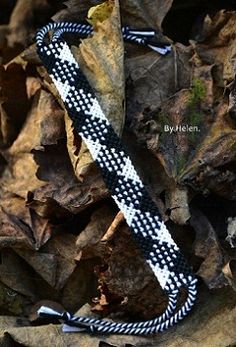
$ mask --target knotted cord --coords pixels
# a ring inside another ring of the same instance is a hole
[[[100,106],[93,89],[82,72],[68,45],[62,36],[66,32],[78,34],[85,37],[93,33],[92,27],[86,24],[68,23],[51,23],[41,29],[37,34],[36,38],[38,53],[58,91],[68,113],[73,122],[73,126],[86,144],[94,160],[100,168],[105,183],[117,205],[122,212],[137,244],[140,248],[145,259],[153,271],[163,290],[168,296],[169,300],[165,312],[158,317],[144,322],[128,323],[119,323],[87,317],[74,316],[67,312],[60,313],[44,306],[39,309],[38,313],[42,316],[55,317],[64,321],[63,331],[67,332],[74,331],[84,331],[92,333],[115,333],[140,335],[161,332],[183,319],[191,309],[196,299],[196,279],[179,249],[167,229],[155,204],[152,200],[124,148],[122,143]],[[123,27],[122,32],[124,40],[148,47],[163,55],[167,54],[171,49],[171,45],[156,43],[153,39],[156,33],[152,30],[135,30],[128,27]],[[187,297],[184,303],[176,310],[179,289],[184,287],[187,291]],[[49,43],[45,43],[45,37],[51,30],[55,31]]]

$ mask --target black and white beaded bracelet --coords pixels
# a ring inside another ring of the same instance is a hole
[[[155,204],[149,195],[137,173],[119,138],[101,108],[94,92],[81,70],[68,45],[62,37],[63,33],[68,32],[79,34],[85,36],[92,34],[92,28],[89,24],[61,23],[52,23],[42,28],[37,34],[36,39],[38,53],[58,91],[68,113],[73,122],[74,127],[86,144],[94,160],[100,168],[105,182],[114,200],[123,214],[137,244],[140,248],[146,261],[152,269],[164,292],[168,295],[169,301],[165,311],[158,317],[148,321],[132,323],[119,323],[87,317],[74,316],[67,312],[59,313],[47,307],[41,307],[38,312],[40,316],[56,317],[64,321],[63,331],[67,332],[76,331],[84,331],[92,333],[113,333],[142,335],[160,332],[165,330],[179,321],[190,311],[196,300],[196,279],[166,227]],[[134,30],[124,26],[122,32],[125,40],[149,47],[160,54],[165,55],[172,49],[170,45],[155,43],[152,39],[156,33],[152,30]],[[187,296],[183,305],[176,309],[179,292],[181,288],[185,288]],[[50,42],[46,44],[45,37],[49,31],[54,31]]]

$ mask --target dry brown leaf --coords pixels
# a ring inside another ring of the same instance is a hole
[[[1,252],[2,262],[0,265],[0,279],[2,283],[3,283],[14,291],[19,293],[23,295],[32,300],[36,299],[37,292],[38,290],[36,282],[34,278],[34,274],[27,265],[15,252],[10,249],[2,249]]]
[[[0,122],[1,126],[0,135],[0,145],[5,147],[10,145],[16,137],[24,122],[31,104],[31,98],[40,87],[40,81],[35,77],[29,75],[32,74],[32,70],[27,71],[28,67],[28,62],[22,57],[25,55],[17,55],[13,60],[4,66],[0,66],[0,82],[1,86],[0,91]]]
[[[209,65],[215,64],[222,67],[221,77],[226,85],[228,81],[232,81],[235,74],[235,61],[236,47],[235,43],[236,17],[236,13],[232,11],[220,10],[212,19],[208,16],[206,16],[202,26],[201,31],[199,35],[199,43],[197,43],[195,47],[196,53],[200,59],[203,63]]]
[[[120,0],[121,8],[122,20],[125,25],[131,25],[137,27],[152,27],[153,29],[157,29],[161,30],[161,25],[164,18],[171,7],[173,0],[151,0],[153,1],[145,0]]]
[[[169,177],[169,182],[166,188],[166,208],[170,213],[170,218],[175,222],[184,225],[190,216],[188,208],[188,191],[179,178],[182,172],[191,160],[200,141],[206,130],[206,120],[200,112],[201,103],[207,98],[204,86],[197,81],[192,90],[187,89],[183,89],[162,103],[160,109],[147,109],[139,110],[143,113],[138,114],[132,121],[134,128],[139,140],[145,141],[147,146],[160,161],[166,173]],[[190,125],[197,128],[195,132],[176,130],[175,127],[180,127]],[[143,78],[148,79],[146,73]],[[137,119],[140,121],[138,124]]]
[[[51,167],[50,178],[50,183],[36,190],[29,197],[28,195],[27,205],[32,208],[41,216],[46,218],[55,216],[58,217],[64,217],[68,215],[68,212],[76,214],[82,211],[92,204],[105,198],[108,196],[108,192],[102,179],[100,174],[86,177],[83,183],[79,183],[75,181],[75,177],[71,175],[65,176],[65,173],[69,173],[62,167],[65,166],[65,157],[62,156],[63,151],[59,147],[52,155],[53,160],[56,160],[56,156],[58,156],[58,163],[54,162],[54,166]],[[56,168],[59,167],[63,174],[64,169],[64,177],[60,177]],[[66,176],[69,182],[64,181]],[[49,157],[49,162],[52,162]]]
[[[233,199],[235,198],[235,191],[232,187],[235,183],[236,178],[234,172],[224,166],[229,164],[235,160],[235,153],[234,149],[235,141],[235,131],[227,115],[227,103],[224,101],[213,111],[212,106],[212,98],[207,91],[207,80],[195,80],[192,90],[183,90],[179,92],[162,104],[162,109],[156,114],[149,111],[150,115],[138,117],[144,122],[135,127],[137,135],[142,133],[143,139],[161,162],[165,170],[169,177],[174,179],[179,185],[190,185],[202,190],[206,187],[220,195]],[[175,130],[175,126],[184,126],[193,127],[189,130]],[[143,132],[146,126],[148,133]],[[212,112],[215,112],[215,116],[213,120]],[[153,124],[152,128],[148,123]],[[208,110],[205,109],[208,104]]]
[[[50,237],[52,233],[52,226],[47,219],[42,218],[33,211],[25,206],[25,201],[21,198],[13,195],[7,194],[2,197],[1,202],[1,238],[0,247],[18,247],[29,248],[38,250],[41,246],[47,242]]]
[[[83,69],[90,84],[95,89],[100,104],[104,112],[108,117],[117,133],[120,133],[123,127],[124,112],[123,108],[124,94],[124,83],[123,60],[123,42],[120,30],[119,11],[118,1],[110,1],[115,4],[110,17],[102,22],[97,22],[93,37],[83,40],[79,48],[81,53],[80,59]],[[74,51],[77,57],[78,49]]]
[[[63,112],[57,105],[52,95],[42,90],[35,95],[33,104],[23,127],[19,135],[7,153],[9,164],[9,168],[11,171],[11,176],[8,175],[4,181],[5,190],[9,191],[22,197],[26,198],[29,191],[32,191],[46,184],[37,177],[38,166],[32,153],[33,150],[44,151],[44,146],[49,145],[55,145],[65,136],[64,127]],[[33,86],[28,84],[28,94],[32,93]]]
[[[173,185],[173,186],[169,188],[166,192],[165,198],[166,200],[166,208],[169,212],[171,221],[172,220],[179,225],[184,225],[188,221],[190,217],[190,213],[188,205],[188,192],[186,188],[180,187]]]
[[[49,254],[53,256],[52,263],[53,267],[55,266],[56,271],[52,276],[55,276],[55,282],[54,287],[58,290],[63,288],[68,279],[75,269],[76,267],[76,263],[75,258],[78,256],[76,244],[76,236],[63,232],[59,232],[51,238],[42,248],[42,252],[47,254],[44,261],[46,261]],[[37,265],[37,269],[31,261],[31,265],[40,273],[44,273],[44,277],[49,275],[49,269],[46,267],[42,267],[39,257],[34,264]],[[50,281],[52,283],[53,279],[54,280],[51,276]],[[43,254],[41,253],[41,254],[43,258]]]
[[[141,1],[137,0],[120,0],[121,14],[123,25],[131,25],[135,27],[152,27],[155,29],[161,29],[161,25],[164,18],[171,7],[173,0],[164,1],[166,0]],[[80,21],[85,19],[87,15],[88,10],[91,6],[95,6],[103,2],[102,0],[69,0],[65,2],[66,8],[56,14],[53,18],[56,21],[70,20],[73,21]]]
[[[29,36],[33,36],[36,28],[41,26],[43,22],[49,20],[50,16],[53,12],[52,13],[52,9],[47,0],[18,0],[11,15],[9,23],[9,30],[10,32],[8,36],[8,46],[12,47],[19,44],[23,46],[28,42]]]
[[[96,28],[97,22],[102,22],[110,17],[113,10],[114,3],[112,2],[114,1],[106,1],[101,4],[91,7],[88,12],[87,19],[88,22]]]
[[[123,42],[120,31],[119,11],[118,2],[109,1],[113,9],[108,18],[102,21],[102,16],[104,9],[104,5],[100,11],[100,5],[95,9],[93,15],[97,14],[94,37],[83,40],[79,48],[73,47],[73,52],[76,58],[79,62],[83,71],[88,79],[91,86],[95,90],[100,104],[104,112],[111,122],[116,132],[120,134],[123,128],[124,116],[124,111],[123,107],[124,99],[124,83],[123,60]],[[90,168],[90,164],[92,163],[92,159],[86,147],[82,145],[79,151],[75,146],[79,144],[74,138],[75,135],[71,129],[71,122],[66,116],[66,125],[68,137],[68,149],[74,170],[78,178],[82,179],[86,173]]]
[[[20,317],[14,316],[16,317],[6,315],[4,316],[0,316],[0,328],[1,332],[6,329],[10,327],[16,327],[27,326],[29,323],[27,319],[22,317]]]
[[[44,90],[40,90],[36,95],[29,114],[25,123],[18,137],[11,147],[9,152],[13,155],[23,152],[30,153],[34,149],[41,149],[43,150],[42,146],[49,145],[56,145],[61,139],[65,138],[63,112],[58,106],[54,97],[50,94]],[[32,85],[32,78],[31,81],[31,85],[29,85],[29,78],[26,82],[27,88],[27,93],[28,95],[32,94],[32,88],[35,88]],[[34,134],[33,138],[31,134]]]
[[[204,259],[197,273],[204,281],[210,289],[215,288],[220,288],[226,286],[227,282],[222,270],[224,266],[224,258],[223,251],[221,247],[215,231],[210,223],[207,218],[201,211],[195,208],[191,210],[190,225],[195,229],[196,235],[194,246],[196,256]]]
[[[114,217],[114,211],[108,206],[104,205],[95,211],[91,216],[90,221],[84,230],[80,234],[77,238],[76,244],[79,250],[83,250],[83,257],[88,257],[88,248],[94,248],[95,255],[99,255],[99,251],[97,245],[107,230],[111,223]]]
[[[120,311],[124,312],[130,316],[142,319],[148,319],[160,313],[164,308],[166,303],[166,299],[161,290],[152,272],[145,262],[137,246],[134,242],[127,226],[121,224],[113,235],[112,240],[102,244],[103,260],[104,265],[97,269],[97,273],[99,280],[101,296],[94,309],[95,311],[114,312]]]
[[[72,165],[76,175],[80,181],[83,181],[84,177],[86,177],[86,175],[90,175],[96,173],[94,172],[98,171],[96,165],[94,165],[94,163],[90,153],[87,147],[83,141],[82,142],[78,134],[76,134],[72,126],[72,122],[67,115],[65,121],[66,125],[67,141],[67,145],[68,151]]]
[[[24,320],[23,315],[27,314],[27,307],[31,304],[31,300],[24,295],[14,290],[10,287],[0,282],[0,306],[1,314],[4,315],[14,315],[12,316],[21,315],[22,317],[22,321]],[[9,284],[13,284],[9,277],[6,273],[7,281]],[[23,277],[23,281],[24,283],[24,279]]]
[[[66,208],[75,213],[82,204],[91,203],[107,195],[107,191],[99,173],[94,173],[85,180],[84,184],[78,183],[73,171],[63,139],[65,135],[63,112],[59,107],[52,95],[43,90],[41,90],[36,93],[32,107],[24,126],[20,134],[7,153],[9,162],[8,171],[6,171],[3,181],[5,190],[18,195],[24,198],[28,197],[28,205],[36,210],[42,216],[47,216],[55,213],[58,215],[66,215]],[[28,93],[31,94],[35,88],[37,89],[37,82],[31,79],[31,85],[28,83]],[[87,198],[84,193],[87,189]],[[89,183],[93,182],[94,187]],[[36,86],[32,85],[36,82]],[[9,176],[9,169],[11,173]]]
[[[137,127],[137,136],[140,142],[146,136],[153,123],[153,116],[158,113],[161,103],[178,91],[182,89],[189,88],[191,81],[190,71],[191,67],[189,62],[192,52],[191,48],[187,48],[179,44],[177,44],[169,55],[164,57],[153,52],[149,52],[146,54],[126,59],[126,72],[127,86],[126,90],[127,96],[127,119],[132,122],[130,127],[135,130]],[[156,138],[153,138],[152,146],[157,145],[158,137],[156,133]],[[143,122],[148,121],[145,129]],[[151,135],[152,133],[152,129],[150,129]]]
[[[88,11],[90,7],[95,6],[105,1],[102,0],[68,0],[64,2],[65,8],[57,12],[52,18],[55,22],[65,21],[80,22],[85,20],[87,16]]]
[[[15,252],[29,264],[43,279],[53,287],[57,286],[56,285],[56,280],[57,268],[58,264],[56,255],[54,254],[50,254],[41,252],[37,252],[29,250],[23,249],[15,248]]]
[[[155,119],[160,128],[159,133],[159,141],[155,148],[152,148],[154,153],[161,162],[168,176],[174,178],[178,183],[181,174],[185,167],[191,159],[195,152],[196,146],[200,141],[204,134],[207,126],[206,122],[199,110],[202,101],[199,96],[195,96],[195,89],[192,90],[184,89],[177,93],[162,104],[161,110],[156,115]],[[181,127],[186,126],[196,127],[193,131],[188,131],[176,130],[176,127]],[[192,104],[192,98],[194,98],[194,104]]]
[[[18,327],[30,325],[29,324],[27,320],[20,317],[5,316],[1,315],[3,316],[0,316],[0,346],[3,347],[13,347],[13,343],[15,344],[11,338],[10,337],[10,336],[5,335],[5,330],[12,327]]]
[[[1,218],[0,227],[1,243],[1,247],[8,247],[17,246],[32,247],[33,243],[31,232],[29,227],[23,223],[15,216],[10,214],[10,215],[1,208],[0,211]]]
[[[219,59],[222,59],[221,51],[224,46],[219,43],[226,42],[228,37],[233,45],[234,37],[229,26],[234,14],[220,12],[218,16],[219,21],[215,23],[214,31],[210,39],[214,41],[215,48],[220,50],[216,55],[212,54],[212,61],[201,59],[195,55],[191,61],[194,67],[191,74],[187,59],[190,59],[191,49],[185,51],[178,48],[173,50],[175,58],[174,71],[168,68],[168,58],[165,57],[165,64],[157,69],[159,76],[164,76],[166,80],[156,87],[150,83],[153,75],[148,72],[153,70],[146,67],[149,67],[147,56],[128,59],[132,70],[128,69],[128,94],[129,98],[128,109],[128,116],[131,122],[131,126],[139,141],[146,144],[162,163],[168,175],[183,186],[189,185],[202,190],[207,188],[226,198],[235,199],[235,193],[236,177],[234,171],[226,166],[234,162],[235,158],[234,144],[235,138],[233,121],[229,119],[226,109],[226,104],[223,100],[223,85],[222,71],[219,64]],[[169,84],[173,87],[178,79],[178,70],[184,78],[183,82],[179,85],[182,90],[173,96],[174,90],[165,93],[165,86],[170,75],[171,80]],[[178,131],[170,134],[170,130],[165,131],[166,126],[186,125],[199,127],[196,131]],[[181,64],[186,58],[182,72],[178,67],[178,62],[176,58],[182,50]],[[191,80],[193,84],[192,90],[184,90],[184,89]],[[207,36],[203,52],[208,52],[206,44],[210,44]],[[217,38],[213,35],[216,30],[221,30]],[[224,54],[232,53],[230,47]],[[180,216],[179,221],[188,219]],[[173,97],[168,100],[169,94]],[[201,45],[195,47],[196,51]],[[155,90],[161,94],[155,94]],[[156,107],[152,99],[156,101]],[[227,56],[226,62],[230,61]],[[211,47],[208,53],[211,54]],[[157,58],[161,63],[161,58]],[[226,67],[227,72],[230,67]],[[166,69],[161,74],[162,69]],[[228,79],[232,77],[232,72]],[[159,82],[157,77],[155,81]],[[232,60],[231,69],[233,65]]]
[[[62,291],[62,296],[61,301],[64,307],[71,312],[75,312],[83,305],[88,302],[91,302],[92,298],[97,295],[97,278],[94,272],[94,267],[100,262],[96,257],[92,259],[84,260],[80,260],[75,270],[69,278],[66,283]]]
[[[236,80],[234,77],[234,80],[228,86],[229,91],[230,89],[229,100],[229,104],[228,111],[233,120],[235,120],[236,112]]]
[[[219,105],[216,111],[214,123],[213,123],[208,132],[202,141],[201,146],[199,146],[193,159],[181,174],[180,179],[181,181],[193,186],[197,186],[202,188],[206,187],[210,190],[228,199],[235,199],[235,191],[234,187],[236,178],[233,170],[227,168],[227,165],[235,161],[235,157],[236,131],[232,128],[227,116],[227,112],[228,106],[226,101]]]
[[[20,153],[15,156],[10,158],[8,156],[9,165],[4,173],[2,180],[4,191],[12,193],[12,195],[16,194],[24,199],[27,197],[28,192],[40,187],[46,183],[40,182],[36,176],[37,171],[38,167],[33,158],[33,155],[29,153]]]

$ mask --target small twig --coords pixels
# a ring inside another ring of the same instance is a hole
[[[117,228],[124,220],[124,216],[122,212],[120,211],[119,211],[112,222],[110,226],[104,235],[101,240],[101,242],[106,242],[110,240],[114,235],[115,232]]]

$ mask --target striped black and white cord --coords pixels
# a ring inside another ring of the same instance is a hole
[[[171,51],[171,46],[169,43],[165,43],[157,42],[155,39],[156,32],[154,30],[150,29],[135,30],[127,26],[123,26],[121,30],[123,35],[123,39],[128,42],[135,43],[144,46],[146,46],[162,55],[165,55]],[[50,23],[40,30],[37,35],[37,44],[43,43],[43,38],[49,31],[54,30],[54,33],[52,38],[52,42],[56,41],[60,38],[62,34],[67,33],[73,33],[81,36],[82,37],[86,37],[93,34],[93,27],[88,24],[79,23],[63,22],[57,23]]]
[[[163,221],[157,207],[149,195],[143,183],[139,177],[119,137],[114,130],[100,106],[94,91],[83,74],[68,45],[62,37],[62,33],[69,32],[87,36],[92,33],[91,27],[83,24],[55,23],[46,26],[39,31],[36,38],[39,55],[58,91],[72,121],[74,128],[80,135],[89,149],[94,160],[100,168],[105,182],[113,198],[122,212],[137,244],[140,248],[146,261],[152,269],[164,292],[168,295],[169,301],[164,313],[158,317],[149,321],[132,323],[118,323],[85,317],[76,317],[67,312],[60,313],[46,307],[41,307],[38,313],[42,316],[57,317],[65,322],[63,330],[67,332],[72,331],[86,331],[92,333],[149,334],[164,331],[187,315],[196,301],[196,279],[178,247],[172,238]],[[136,43],[149,46],[149,37],[155,33],[151,30],[141,31],[122,28],[124,38]],[[188,294],[185,302],[176,310],[179,290],[184,287]],[[50,41],[46,44],[45,37],[51,29],[55,31]],[[168,53],[160,51],[161,55]]]

